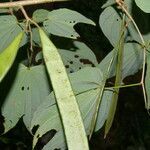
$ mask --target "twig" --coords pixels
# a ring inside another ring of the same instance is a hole
[[[36,26],[37,27],[39,27],[39,25],[31,19],[29,18],[24,8],[22,7],[24,6],[19,6],[23,14],[27,21],[26,25],[26,29],[27,27],[29,22],[30,22]]]
[[[144,39],[137,25],[132,17],[127,10],[124,5],[124,1],[122,0],[116,0],[116,2],[121,8],[125,13],[129,19],[130,19],[138,33],[142,43],[143,51],[144,49],[143,54],[143,67],[142,74],[141,83],[143,91],[144,98],[145,102],[145,106],[147,102],[146,98],[147,100],[146,95],[144,82],[145,70],[146,56],[146,48]]]
[[[116,89],[124,88],[131,87],[138,86],[142,85],[141,81],[140,83],[130,84],[126,85],[122,85],[110,87],[105,87],[105,89],[113,89],[111,88]]]
[[[7,8],[12,7],[10,8],[15,7],[25,6],[32,5],[40,4],[44,3],[57,2],[70,1],[68,0],[22,0],[22,1],[8,2],[6,2],[0,3],[0,8]]]
[[[9,8],[10,14],[13,15],[13,9],[11,8]],[[13,2],[13,0],[10,0],[10,2]]]
[[[30,50],[31,54],[30,55],[28,50],[28,53],[29,67],[31,66],[33,54],[33,42],[32,39],[33,41],[32,29],[31,28],[31,24],[29,23],[33,23],[35,26],[39,27],[37,23],[30,19],[25,10],[22,5],[21,7],[20,5],[20,8],[26,20],[26,33],[27,31],[30,35]]]

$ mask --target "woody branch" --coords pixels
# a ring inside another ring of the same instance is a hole
[[[33,5],[45,3],[57,2],[70,1],[68,0],[22,0],[22,1],[8,2],[6,2],[0,3],[0,8],[3,8],[16,7],[24,6]]]

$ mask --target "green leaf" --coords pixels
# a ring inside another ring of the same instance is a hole
[[[101,13],[99,21],[99,24],[104,34],[108,39],[113,46],[116,47],[119,40],[119,36],[121,23],[121,19],[119,15],[114,8],[110,6],[111,7],[108,7]]]
[[[115,76],[116,64],[117,53],[114,48],[113,50],[106,55],[106,56],[96,67],[100,68],[100,71],[101,69],[103,73],[106,72],[107,68],[106,66],[108,66],[108,65],[113,57],[114,57],[114,61],[113,61],[111,66],[110,69],[109,73],[108,78],[110,78],[114,76]]]
[[[136,3],[138,7],[142,10],[147,13],[150,13],[150,1],[148,0],[135,0]]]
[[[103,91],[105,84],[107,75],[105,74],[103,75],[101,71],[97,68],[89,68],[87,67],[74,74],[70,75],[71,82],[73,86],[73,89],[76,94],[82,93],[88,91],[92,89],[99,89],[99,92],[97,97],[95,109],[91,118],[91,126],[89,128],[89,137],[90,139],[92,135],[94,130],[97,118],[99,107],[103,95]],[[109,69],[109,64],[108,67]],[[87,70],[90,69],[89,71]]]
[[[20,66],[15,77],[14,81],[12,81],[12,84],[6,98],[4,99],[4,103],[2,107],[2,115],[4,116],[5,120],[4,125],[5,129],[5,133],[9,130],[14,127],[20,118],[24,115],[23,119],[25,124],[28,129],[30,128],[30,125],[33,114],[36,110],[36,109],[49,94],[50,92],[50,88],[48,82],[46,71],[44,66],[37,66],[29,68],[26,67],[22,65],[20,65]],[[8,78],[11,78],[11,74],[10,77]]]
[[[60,119],[59,112],[55,103],[54,104],[51,102],[55,101],[54,93],[51,93],[49,97],[46,99],[44,104],[40,106],[34,114],[33,121],[32,119],[32,124],[31,128],[32,128],[36,125],[39,125],[39,127],[34,136],[33,143],[34,146],[36,144],[38,139],[44,134],[53,129],[54,130],[58,131],[57,132],[56,135],[54,135],[53,139],[49,141],[49,143],[43,149],[57,149],[65,147],[66,149],[66,144],[65,137],[63,131],[63,127]],[[89,135],[90,133],[91,124],[93,116],[95,111],[97,99],[99,95],[99,89],[93,90],[91,88],[91,90],[81,94],[77,95],[77,101],[80,108],[86,131],[86,134]],[[57,139],[57,134],[60,134],[59,141]]]
[[[2,114],[4,118],[5,122],[4,123],[4,129],[5,127],[4,133],[8,132],[11,129],[16,125],[18,121],[21,117],[22,115],[23,117],[24,109],[24,99],[23,101],[24,97],[22,95],[21,90],[22,92],[22,87],[23,87],[21,82],[17,79],[24,77],[22,73],[22,67],[19,68],[19,73],[17,73],[16,77],[12,86],[11,87],[11,88],[7,94],[7,97],[6,97],[2,106]]]
[[[98,68],[85,67],[85,68],[79,71],[69,75],[72,86],[74,91],[75,91],[78,104],[81,112],[82,118],[83,119],[86,131],[86,134],[89,135],[91,130],[91,126],[96,107],[97,107],[97,99],[99,98],[99,94],[101,91],[101,87],[98,85],[102,83],[103,77],[103,76],[101,72]],[[57,131],[57,132],[55,136],[53,138],[43,149],[50,149],[61,148],[66,147],[64,133],[62,134],[63,130],[61,121],[60,120],[59,112],[57,107],[55,103],[55,97],[53,93],[51,93],[42,103],[34,114],[31,127],[31,131],[34,126],[39,125],[39,127],[34,136],[33,146],[34,145],[36,144],[38,139],[47,132],[53,129]],[[82,87],[80,85],[84,84]],[[59,138],[60,140],[57,139]]]
[[[34,11],[32,19],[36,22],[39,23],[44,21],[48,19],[48,15],[49,11],[44,9],[39,9],[35,11]]]
[[[65,65],[67,72],[70,73],[75,72],[79,70],[84,67],[89,66],[96,66],[98,63],[95,55],[90,48],[85,45],[84,43],[76,41],[74,41],[73,44],[76,49],[72,50],[73,49],[67,50],[63,49],[59,49],[59,52]]]
[[[105,8],[112,5],[116,3],[115,0],[107,0],[107,2],[103,4],[101,8]]]
[[[48,20],[44,21],[44,23],[43,24],[46,31],[52,34],[64,37],[76,39],[80,35],[74,30],[73,26],[78,23],[84,23],[94,25],[96,24],[91,20],[85,17],[79,13],[75,11],[67,9],[63,8],[65,9],[52,10],[54,11],[49,12],[48,16]]]
[[[62,148],[60,149],[62,150],[66,150],[66,147],[64,134],[61,129],[60,131],[55,134],[54,138],[51,139],[50,142],[49,142],[44,146],[42,150],[48,150],[53,149],[51,150],[56,149]]]
[[[1,16],[0,17],[0,44],[1,42],[0,47],[0,53],[10,45],[10,44],[14,39],[22,30],[22,28],[20,27],[18,22],[15,16],[7,15],[3,15]]]
[[[143,11],[139,11],[139,8],[135,7],[133,1],[129,0],[125,0],[125,5],[127,6],[129,14],[132,16],[134,16],[134,20],[139,28],[140,32],[141,32],[143,37],[145,41],[150,41],[150,37],[149,22],[149,14],[144,13]],[[141,39],[139,35],[132,22],[130,22],[127,27],[129,32],[129,40],[131,41],[133,40],[138,42],[141,43]],[[142,0],[140,1],[143,2]],[[144,25],[144,29],[143,27]]]
[[[43,50],[43,54],[48,73],[50,77],[55,94],[60,113],[62,120],[65,132],[66,139],[67,141],[68,149],[83,149],[88,150],[88,144],[86,135],[81,116],[76,99],[72,90],[71,84],[70,83],[64,66],[61,58],[59,54],[57,49],[49,39],[42,29],[39,28],[39,31],[41,39]]]
[[[50,130],[55,129],[58,131],[52,140],[46,145],[42,148],[46,150],[52,148],[52,149],[61,147],[62,149],[66,149],[66,143],[64,135],[62,126],[60,121],[60,117],[58,111],[58,109],[55,103],[55,98],[53,93],[47,96],[50,90],[48,85],[48,81],[44,67],[42,66],[31,67],[30,69],[24,66],[20,66],[17,75],[9,93],[7,97],[3,106],[2,113],[5,118],[5,133],[10,129],[15,126],[15,125],[22,116],[24,116],[23,118],[26,126],[31,133],[34,126],[39,125],[39,127],[34,136],[34,146],[38,139],[43,135]],[[77,100],[79,105],[84,122],[87,135],[90,133],[92,120],[97,106],[97,100],[100,99],[99,95],[102,91],[100,85],[102,85],[103,76],[100,69],[91,67],[86,67],[79,71],[69,75],[71,83],[75,92],[77,96]],[[105,118],[101,118],[102,122],[105,122]],[[99,130],[100,126],[98,122],[97,127]],[[103,99],[103,101],[106,100],[106,95]],[[104,107],[101,104],[100,107]],[[31,120],[31,125],[29,124]],[[37,137],[38,133],[40,135]],[[14,107],[16,108],[14,111]],[[29,128],[30,125],[30,130]]]
[[[130,75],[134,75],[134,74],[139,71],[138,70],[142,68],[143,56],[143,50],[140,46],[139,44],[133,43],[126,43],[124,46],[123,60],[122,71],[122,79],[123,79],[128,76]],[[105,67],[109,62],[114,55],[114,50],[112,51],[101,61],[97,67],[98,67],[102,70],[105,70]],[[112,65],[110,72],[109,77],[110,78],[114,76],[115,76],[116,64],[117,62],[115,61]]]
[[[122,80],[122,71],[123,61],[124,45],[124,40],[125,36],[124,32],[125,16],[126,15],[123,15],[122,24],[121,23],[120,37],[118,42],[118,46],[116,47],[117,55],[116,73],[115,82],[114,86],[117,86],[121,84]],[[112,100],[110,106],[109,112],[108,113],[108,117],[106,121],[105,129],[105,133],[104,137],[105,135],[105,138],[108,133],[112,125],[112,123],[114,119],[115,114],[117,106],[119,91],[119,87],[118,89],[114,89],[113,95],[112,96]]]
[[[66,68],[67,73],[72,73],[77,71],[83,68],[84,67],[90,66],[94,67],[94,66],[98,65],[98,63],[95,55],[91,49],[82,42],[76,41],[74,41],[73,44],[73,46],[68,49],[58,49],[61,56],[64,64]],[[36,62],[41,59],[43,59],[43,57],[42,52],[39,52],[36,56]],[[37,39],[38,41],[38,38],[34,38]],[[34,37],[34,32],[33,35]]]
[[[138,44],[134,43],[128,43],[124,45],[123,59],[122,72],[122,77],[123,79],[128,76],[130,75],[134,75],[136,73],[142,68],[143,60],[143,51],[142,47]]]
[[[104,124],[108,116],[109,111],[112,98],[113,94],[113,89],[111,90],[104,90],[104,91],[100,105],[97,118],[95,129],[95,132],[102,128],[102,127]]]
[[[75,94],[79,94],[90,90],[93,89],[99,88],[102,83],[103,75],[100,69],[96,68],[86,67],[82,69],[81,70],[76,72],[72,74],[69,74],[70,80],[73,87],[73,90]]]
[[[146,107],[149,111],[150,107],[150,81],[149,83],[150,75],[150,55],[148,52],[147,54],[147,67],[145,81],[145,87],[146,89],[147,101]]]
[[[1,53],[0,54],[0,83],[5,76],[11,67],[14,61],[17,54],[17,50],[18,51],[21,40],[22,40],[23,32],[19,33],[8,47]]]
[[[32,36],[33,42],[39,45],[40,47],[41,45],[40,36],[39,35],[38,28],[32,28]]]

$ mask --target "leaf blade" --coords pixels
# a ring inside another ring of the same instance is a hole
[[[18,68],[16,73],[15,74],[15,78],[13,77],[12,79],[12,73],[9,74],[10,81],[5,81],[4,85],[8,85],[7,84],[11,85],[8,92],[6,97],[5,97],[1,99],[5,101],[4,102],[2,106],[2,114],[5,120],[4,125],[5,129],[4,133],[5,133],[14,127],[20,118],[23,116],[23,120],[28,130],[30,127],[30,123],[32,119],[34,111],[36,111],[36,108],[42,103],[44,98],[49,95],[51,89],[48,83],[48,80],[45,68],[43,65],[36,66],[28,68],[21,64]],[[3,94],[4,91],[2,91],[0,86],[0,90]]]
[[[147,57],[147,67],[145,79],[145,86],[146,90],[147,100],[145,106],[146,104],[146,109],[148,109],[149,111],[150,107],[150,81],[149,83],[150,75],[150,56],[148,52]]]
[[[1,16],[0,17],[0,23],[1,21],[0,28],[0,52],[1,52],[8,47],[8,46],[14,39],[19,33],[23,31],[23,23],[21,24],[19,24],[17,18],[13,15],[3,15]],[[25,44],[27,40],[26,37],[25,33],[24,35],[24,39],[26,40],[22,41],[23,42],[19,45],[21,46]]]
[[[4,77],[7,73],[11,67],[14,61],[17,54],[17,52],[19,48],[20,43],[22,39],[23,35],[24,32],[22,32],[17,35],[17,36],[9,46],[1,53],[0,54],[0,83]]]
[[[150,13],[150,1],[148,0],[135,0],[136,3],[138,7],[142,10],[147,13]]]
[[[65,9],[52,10],[54,11],[49,12],[48,16],[48,20],[44,21],[43,25],[46,31],[52,34],[59,36],[70,38],[76,39],[79,35],[75,30],[73,27],[75,24],[80,23],[84,23],[94,25],[96,24],[91,20],[87,18],[79,13],[75,11],[67,9],[63,8]]]

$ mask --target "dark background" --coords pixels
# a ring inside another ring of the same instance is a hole
[[[106,139],[103,138],[104,134],[104,129],[102,129],[98,132],[93,135],[90,141],[90,149],[93,150],[150,150],[150,117],[144,107],[144,101],[141,87],[132,87],[130,88],[125,88],[120,90],[118,105],[113,125]],[[89,18],[93,20],[97,25],[96,27],[82,25],[78,25],[75,27],[81,36],[80,40],[86,43],[93,51],[96,55],[99,63],[109,51],[113,49],[109,42],[105,37],[100,29],[98,25],[99,16],[102,11],[101,7],[105,0],[75,0],[71,2],[58,3],[39,5],[40,6],[25,7],[30,16],[32,12],[38,8],[42,8],[41,7],[52,10],[62,7],[66,7],[77,11]],[[6,134],[0,137],[0,150],[31,150],[32,138],[30,134],[29,134],[21,120],[20,120],[16,127]],[[150,21],[150,15],[147,15],[134,5],[134,17],[142,32],[149,32],[150,28],[150,23],[147,28],[143,23],[137,16],[146,16],[149,23]],[[124,82],[128,83],[138,82],[141,76],[140,70],[136,75],[128,77]],[[39,150],[43,143],[39,142],[39,146],[36,148]],[[1,122],[4,120],[1,116]],[[2,129],[2,125],[0,124],[0,125]]]

